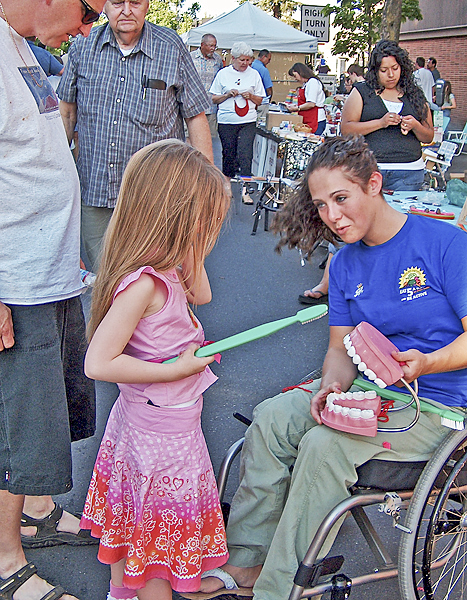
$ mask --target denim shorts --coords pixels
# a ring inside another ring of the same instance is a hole
[[[383,190],[404,191],[416,191],[420,190],[424,180],[424,169],[419,170],[381,170],[383,177]]]
[[[84,354],[86,350],[84,318],[79,297],[66,300],[31,306],[8,305],[12,313],[15,342],[13,347],[0,352],[0,488],[15,494],[48,495],[65,493],[72,488],[71,465],[71,441],[93,435],[95,428],[95,398],[93,382],[85,377],[83,369]]]

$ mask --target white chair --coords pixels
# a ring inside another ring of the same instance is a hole
[[[446,184],[445,174],[447,170],[451,165],[452,158],[456,151],[458,145],[453,142],[447,141],[443,141],[436,153],[428,148],[423,150],[423,156],[425,163],[425,171],[435,178],[436,183],[439,177],[445,190]]]
[[[456,156],[462,154],[460,153],[466,154],[467,152],[464,152],[463,149],[467,141],[467,121],[462,131],[451,131],[447,132],[447,140],[456,143],[457,147],[455,153]]]

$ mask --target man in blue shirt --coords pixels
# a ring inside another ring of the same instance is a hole
[[[64,66],[54,55],[44,48],[35,44],[35,38],[31,37],[26,39],[32,51],[43,70],[47,76],[61,76],[64,70]]]
[[[271,53],[268,49],[263,49],[258,53],[258,58],[254,60],[251,66],[260,74],[266,94],[266,96],[263,100],[262,104],[257,108],[257,120],[258,124],[266,124],[266,120],[269,110],[269,106],[273,91],[273,85],[267,66],[271,60]]]

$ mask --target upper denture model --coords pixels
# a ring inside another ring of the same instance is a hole
[[[359,371],[381,388],[384,388],[395,383],[401,379],[404,375],[400,365],[392,356],[392,351],[398,351],[398,348],[373,326],[366,322],[360,322],[351,333],[345,336],[343,341],[348,355],[352,358],[353,363],[356,364]]]

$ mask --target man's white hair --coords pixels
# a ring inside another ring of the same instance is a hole
[[[244,42],[238,42],[233,45],[230,53],[233,58],[238,58],[243,55],[246,56],[251,57],[253,56],[253,52],[249,45]]]

